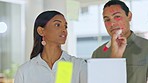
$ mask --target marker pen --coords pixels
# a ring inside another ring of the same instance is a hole
[[[106,52],[108,50],[111,45],[111,40],[104,46],[103,51]],[[122,32],[121,28],[120,30],[118,30],[117,34],[119,37]]]

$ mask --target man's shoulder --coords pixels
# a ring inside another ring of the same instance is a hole
[[[107,43],[107,42],[103,44],[94,50],[94,52],[101,51],[102,51],[102,50]]]
[[[148,44],[148,39],[147,39],[143,37],[137,36],[136,39],[135,43],[136,42],[143,44]]]
[[[105,43],[104,44],[100,46],[96,49],[93,51],[92,58],[96,58],[104,54],[103,52],[102,54],[104,46],[108,43],[107,42]]]
[[[137,38],[142,40],[143,41],[147,41],[148,43],[148,39],[144,38],[146,37],[137,36]]]

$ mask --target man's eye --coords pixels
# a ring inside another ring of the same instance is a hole
[[[55,24],[56,27],[59,27],[61,25],[59,24]]]
[[[109,22],[111,20],[109,19],[104,19],[104,22]]]
[[[114,19],[118,21],[121,20],[121,16],[115,16]]]
[[[115,18],[120,18],[120,16],[115,16]]]

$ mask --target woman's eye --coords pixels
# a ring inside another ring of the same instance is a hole
[[[59,24],[55,24],[56,27],[59,27],[61,25]]]
[[[66,24],[65,28],[67,29],[68,27]]]

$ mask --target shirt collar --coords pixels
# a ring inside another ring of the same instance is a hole
[[[33,57],[33,61],[34,61],[39,64],[46,66],[48,66],[46,62],[42,59],[40,54],[38,54],[34,59]],[[62,50],[62,54],[60,58],[58,58],[60,59],[55,62],[60,61],[70,61],[70,57],[67,52],[63,51]]]
[[[35,57],[34,60],[35,63],[40,64],[44,66],[48,66],[46,62],[42,59],[40,54],[37,54],[39,55]]]
[[[59,60],[70,61],[70,57],[68,53],[64,51],[62,51],[62,54]]]
[[[127,44],[129,45],[135,40],[136,36],[136,34],[132,31],[131,30],[131,35],[129,36],[127,40]]]

